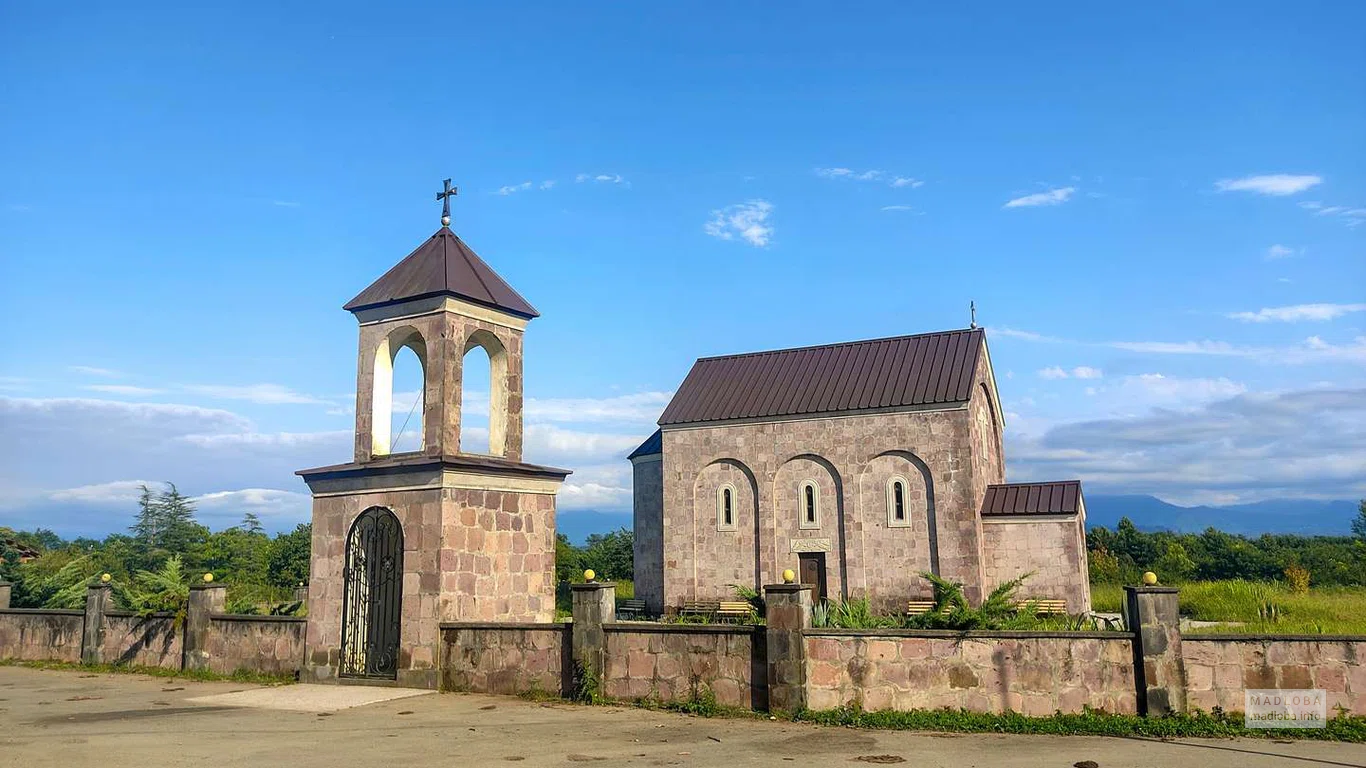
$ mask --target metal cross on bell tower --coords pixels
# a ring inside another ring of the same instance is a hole
[[[458,194],[458,188],[451,186],[451,179],[448,178],[443,181],[444,187],[444,191],[436,194],[436,199],[443,202],[443,207],[441,221],[442,226],[449,226],[451,220],[450,213],[450,198]]]

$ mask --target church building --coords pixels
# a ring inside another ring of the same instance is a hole
[[[932,586],[919,574],[929,572],[964,585],[969,600],[976,603],[1001,582],[1029,573],[1020,597],[1065,600],[1070,614],[1090,611],[1083,499],[1079,481],[1006,484],[1002,412],[983,329],[970,329],[698,359],[658,421],[660,429],[630,455],[634,481],[635,591],[652,612],[676,609],[685,602],[734,599],[736,585],[757,589],[791,569],[823,599],[867,598],[881,612],[905,612],[908,601],[929,598]]]

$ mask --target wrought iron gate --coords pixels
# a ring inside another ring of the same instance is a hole
[[[389,509],[373,507],[366,510],[356,519],[347,538],[343,611],[340,676],[361,678],[395,679],[399,647],[403,565],[403,533],[399,521]]]

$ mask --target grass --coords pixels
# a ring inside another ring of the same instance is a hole
[[[1209,581],[1175,585],[1180,589],[1179,602],[1182,616],[1193,620],[1238,623],[1187,630],[1192,633],[1312,634],[1366,635],[1366,587],[1311,587],[1307,593],[1296,593],[1280,582],[1252,582],[1243,580]],[[1122,586],[1107,584],[1092,584],[1092,608],[1099,612],[1120,612],[1124,597]]]
[[[156,677],[197,681],[228,681],[267,685],[286,685],[296,682],[294,675],[271,675],[240,669],[231,674],[226,675],[204,670],[188,670],[116,664],[99,664],[95,665],[54,661],[35,661],[11,659],[0,659],[0,666],[10,666],[44,670],[78,671],[94,673],[139,674]]]
[[[1126,737],[1181,738],[1259,738],[1323,740],[1366,743],[1366,717],[1341,715],[1333,717],[1323,729],[1249,729],[1244,727],[1241,714],[1221,712],[1147,717],[1111,714],[1091,710],[1078,714],[1056,714],[1045,717],[1030,717],[1016,713],[992,714],[950,709],[865,712],[853,706],[830,710],[798,712],[792,715],[791,720],[833,726],[894,730],[919,730],[943,732],[1079,735]]]

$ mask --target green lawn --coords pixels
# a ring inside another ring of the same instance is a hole
[[[1191,582],[1178,585],[1181,616],[1200,621],[1241,622],[1241,624],[1196,629],[1191,631],[1209,633],[1232,632],[1258,634],[1337,634],[1366,635],[1366,587],[1314,587],[1304,594],[1295,594],[1283,584],[1231,580],[1211,582]],[[1124,598],[1122,586],[1108,584],[1092,584],[1092,609],[1098,612],[1119,612]]]

